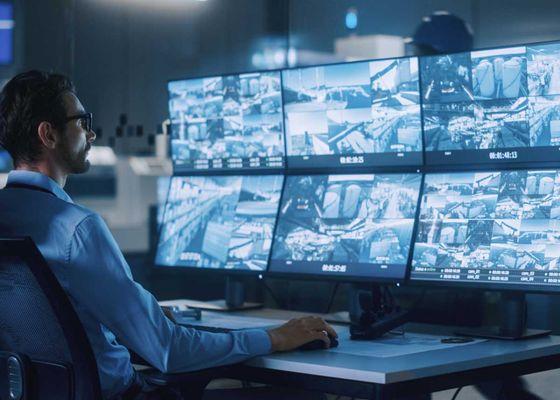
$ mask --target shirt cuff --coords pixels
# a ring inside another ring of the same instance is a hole
[[[251,355],[254,356],[266,355],[271,353],[271,341],[269,336],[266,330],[262,329],[250,329],[241,331],[246,335],[246,341],[248,350]]]

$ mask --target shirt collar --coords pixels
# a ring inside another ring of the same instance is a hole
[[[51,192],[60,199],[70,203],[74,203],[70,197],[53,179],[43,174],[38,172],[19,170],[14,170],[9,173],[7,183],[18,184],[24,184],[41,188]]]

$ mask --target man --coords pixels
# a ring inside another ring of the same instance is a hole
[[[239,362],[255,356],[294,349],[309,341],[320,339],[329,344],[328,334],[336,336],[334,330],[319,318],[310,317],[293,320],[278,328],[270,330],[247,330],[223,334],[206,333],[177,326],[165,317],[155,298],[132,278],[130,269],[105,223],[99,215],[74,203],[63,189],[68,175],[87,172],[89,165],[87,156],[95,137],[92,127],[92,115],[86,112],[78,98],[71,82],[64,76],[36,71],[19,74],[8,82],[0,94],[0,143],[12,156],[15,168],[9,175],[6,188],[0,191],[0,236],[31,236],[69,297],[84,326],[96,357],[104,398],[132,397],[132,393],[149,390],[132,368],[128,349],[132,350],[157,369],[166,372],[183,372]]]

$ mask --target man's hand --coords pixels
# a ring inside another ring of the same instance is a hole
[[[306,343],[319,339],[325,342],[325,348],[329,347],[330,341],[328,335],[338,338],[338,336],[334,329],[321,318],[312,316],[301,318],[293,319],[278,328],[268,330],[273,352],[294,350]]]

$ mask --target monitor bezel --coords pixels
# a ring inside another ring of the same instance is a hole
[[[158,229],[156,248],[154,249],[153,264],[153,271],[181,271],[190,273],[194,271],[198,271],[201,273],[217,273],[230,276],[257,276],[266,274],[270,264],[270,259],[272,252],[273,239],[276,231],[277,222],[279,215],[286,181],[286,177],[284,174],[272,173],[267,174],[260,174],[257,176],[277,176],[282,177],[282,182],[280,190],[280,196],[275,219],[271,243],[267,258],[266,267],[262,271],[258,271],[242,269],[210,268],[206,267],[186,266],[176,266],[164,265],[157,262],[158,258],[158,252],[160,239],[164,223],[161,224]],[[175,178],[188,178],[192,175],[187,176],[182,176],[172,175],[170,180],[165,203],[165,208],[163,216],[163,221],[165,221],[165,215],[167,212],[167,204],[172,181]],[[232,176],[228,175],[220,174],[211,176],[215,177]],[[253,176],[256,174],[243,174],[242,177],[247,176]],[[202,177],[193,174],[192,177]]]
[[[372,174],[396,175],[406,173],[412,173],[420,175],[420,185],[418,193],[417,206],[414,219],[407,263],[403,265],[404,269],[404,276],[397,278],[388,278],[371,276],[349,275],[339,275],[324,273],[309,273],[278,271],[271,270],[270,265],[275,244],[274,239],[269,254],[269,261],[265,277],[284,279],[311,280],[333,281],[340,282],[357,283],[374,282],[382,284],[394,284],[396,285],[407,284],[411,270],[410,265],[412,258],[414,240],[416,236],[417,225],[416,220],[419,214],[419,209],[421,198],[421,192],[424,180],[424,174],[418,170],[413,172],[408,171],[402,172],[368,172]],[[316,170],[311,173],[303,174],[294,172],[285,176],[283,189],[277,216],[273,237],[275,237],[283,201],[284,199],[286,184],[289,176],[332,175],[361,175],[353,172],[348,172],[336,174],[329,174]]]
[[[556,44],[560,45],[560,38],[552,40],[496,46],[488,47],[476,48],[466,51],[462,51],[448,52],[440,54],[426,55],[419,56],[419,75],[422,119],[421,120],[423,144],[423,163],[422,168],[424,173],[443,171],[459,171],[463,170],[468,166],[470,170],[483,170],[491,168],[508,169],[515,169],[520,168],[533,169],[536,165],[537,169],[541,167],[546,168],[550,165],[554,165],[555,161],[531,162],[504,162],[500,163],[488,162],[477,162],[476,164],[470,165],[463,163],[428,163],[426,155],[432,152],[427,150],[426,141],[426,133],[424,127],[424,104],[439,104],[437,103],[427,103],[423,101],[422,92],[422,76],[421,72],[423,60],[429,58],[448,55],[469,54],[469,58],[472,52],[492,50],[498,50],[519,47],[528,47],[540,45],[549,45]],[[540,147],[546,148],[558,147],[560,146],[537,146],[535,147],[527,147],[527,149],[535,149],[537,152]],[[495,149],[478,149],[483,150],[508,151],[508,148],[497,148]],[[527,99],[540,96],[526,96]],[[475,103],[474,99],[471,103]],[[554,96],[560,96],[560,94]]]
[[[417,232],[415,232],[411,248],[410,257],[410,261],[408,265],[408,272],[407,285],[415,287],[438,288],[459,288],[498,291],[514,291],[528,293],[560,293],[560,282],[557,286],[537,285],[533,285],[525,283],[510,284],[502,284],[483,281],[477,281],[467,282],[463,281],[433,280],[412,278],[412,262],[414,254],[414,247],[416,243],[416,236]],[[423,172],[423,182],[427,174],[438,173],[457,173],[461,172],[465,173],[472,172],[498,172],[522,170],[522,171],[539,170],[544,169],[540,167],[526,168],[516,166],[516,168],[493,168],[479,169],[475,170],[471,168],[468,169],[464,168],[460,170],[441,170],[430,172]],[[418,229],[420,208],[425,188],[423,183],[420,192],[420,200],[418,208],[418,217],[415,221],[415,229]],[[554,169],[560,173],[560,161]]]

